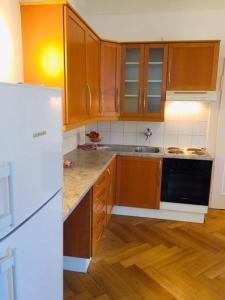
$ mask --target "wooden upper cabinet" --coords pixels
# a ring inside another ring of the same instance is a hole
[[[158,158],[131,157],[131,156],[118,156],[117,159],[117,174],[116,197],[116,205],[120,205],[124,206],[133,207],[144,208],[159,209],[160,200],[161,180],[161,170],[162,160]]]
[[[164,121],[164,112],[166,89],[167,68],[168,50],[168,44],[125,44],[122,48],[122,65],[121,88],[121,119],[130,120],[139,120],[160,121]]]
[[[64,44],[63,40],[64,36],[63,23],[63,6],[59,5],[50,6],[42,5],[21,5],[21,17],[23,50],[24,76],[25,83],[36,84],[42,84],[47,86],[64,88]]]
[[[100,40],[88,26],[75,12],[69,5],[49,3],[21,3],[22,26],[24,69],[25,83],[42,84],[49,87],[60,87],[64,89],[64,124],[66,129],[71,129],[79,126],[96,118],[99,114],[100,107],[99,103],[100,93]]]
[[[73,124],[77,122],[83,121],[88,118],[88,113],[89,109],[87,101],[87,85],[86,50],[86,33],[87,29],[85,26],[69,8],[65,7],[65,49],[67,61],[66,66],[66,77],[65,75],[66,83],[66,124]]]
[[[87,69],[87,85],[88,103],[89,113],[92,117],[96,117],[99,116],[100,112],[100,41],[98,37],[93,33],[89,30],[87,30],[86,33],[86,59],[87,65],[86,63]]]
[[[218,63],[219,51],[219,47],[220,43],[216,41],[214,42],[201,42],[171,43],[169,49],[169,61],[168,84],[168,90],[188,90],[192,91],[203,90],[216,90],[216,84]]]
[[[119,111],[119,89],[118,85],[119,71],[119,47],[118,43],[111,42],[101,41],[101,112],[102,116],[114,116],[118,115]]]

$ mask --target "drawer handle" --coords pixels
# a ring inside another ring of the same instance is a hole
[[[96,184],[97,187],[98,185],[98,187],[102,185],[102,184],[105,180],[105,174],[101,179],[99,183]]]
[[[101,230],[99,235],[96,240],[98,242],[100,239],[103,233],[104,229],[104,228],[103,226],[102,230]]]
[[[104,221],[105,215],[105,211],[103,211],[103,212],[99,218],[97,222],[97,224],[98,226],[101,222],[102,224],[103,219]]]
[[[97,206],[96,211],[101,211],[102,209],[105,205],[105,201],[103,201],[98,205]]]
[[[9,252],[11,251],[8,251],[8,254],[4,257],[0,259],[0,294],[2,298],[0,299],[5,300],[15,300],[16,298],[16,294],[14,282],[14,275],[15,260],[14,255]]]
[[[2,230],[12,226],[13,222],[13,218],[11,210],[12,204],[12,193],[13,195],[12,186],[11,166],[8,162],[7,164],[1,164],[0,167],[0,181],[6,180],[5,181],[5,187],[3,193],[3,212],[0,216],[0,230]]]

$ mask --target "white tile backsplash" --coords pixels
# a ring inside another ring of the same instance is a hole
[[[111,122],[98,122],[98,130],[101,131],[110,131],[111,129]]]
[[[124,132],[129,133],[136,133],[137,131],[137,122],[133,121],[125,121],[124,124]]]
[[[123,140],[124,134],[123,136],[123,132],[111,132],[111,136],[110,141],[111,144],[124,144]]]
[[[178,138],[178,147],[190,147],[192,144],[192,135],[179,135]]]
[[[193,130],[192,134],[195,135],[202,135],[200,136],[204,135],[203,136],[207,135],[208,126],[208,122],[201,122],[197,121],[199,122],[193,122]]]
[[[165,122],[164,129],[164,134],[167,135],[177,135],[178,133],[179,127],[179,123],[178,121],[168,120]]]
[[[193,123],[190,121],[179,121],[178,129],[179,135],[192,135]]]
[[[137,136],[136,132],[126,132],[126,134],[124,134],[123,144],[126,145],[136,145],[137,143]]]
[[[199,136],[195,135],[197,136],[192,136],[192,147],[205,148],[207,146],[206,143],[206,137],[203,135]]]
[[[113,121],[115,122],[111,122],[111,132],[123,132],[124,130],[124,122],[122,121]]]
[[[164,137],[164,147],[175,146],[173,147],[178,147],[178,135],[176,134],[171,135],[167,134],[165,134]]]
[[[131,144],[139,145],[147,145],[167,147],[169,146],[192,147],[206,147],[207,145],[208,124],[210,109],[210,104],[206,103],[193,102],[184,102],[178,103],[171,102],[166,104],[165,117],[165,122],[146,122],[124,121],[117,121],[99,122],[87,125],[86,132],[93,130],[98,130],[101,134],[103,138],[102,143],[133,145]],[[144,132],[148,128],[152,128],[153,134],[150,139],[146,141],[145,138]]]

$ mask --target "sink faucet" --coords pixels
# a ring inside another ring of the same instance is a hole
[[[144,133],[146,137],[146,140],[148,140],[152,135],[153,134],[152,129],[148,128],[147,127]]]

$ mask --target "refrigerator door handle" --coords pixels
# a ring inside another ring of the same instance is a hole
[[[14,255],[12,254],[8,251],[8,255],[0,259],[0,293],[3,298],[2,300],[16,300],[15,292],[14,287],[14,269],[13,271],[15,264]]]
[[[4,189],[4,185],[0,185],[0,188],[2,188],[6,191],[2,191],[3,199],[2,204],[3,202],[3,211],[2,215],[0,212],[0,230],[2,230],[12,226],[13,220],[11,209],[12,209],[12,177],[11,166],[8,162],[7,164],[0,164],[0,181],[5,180],[5,187]]]

